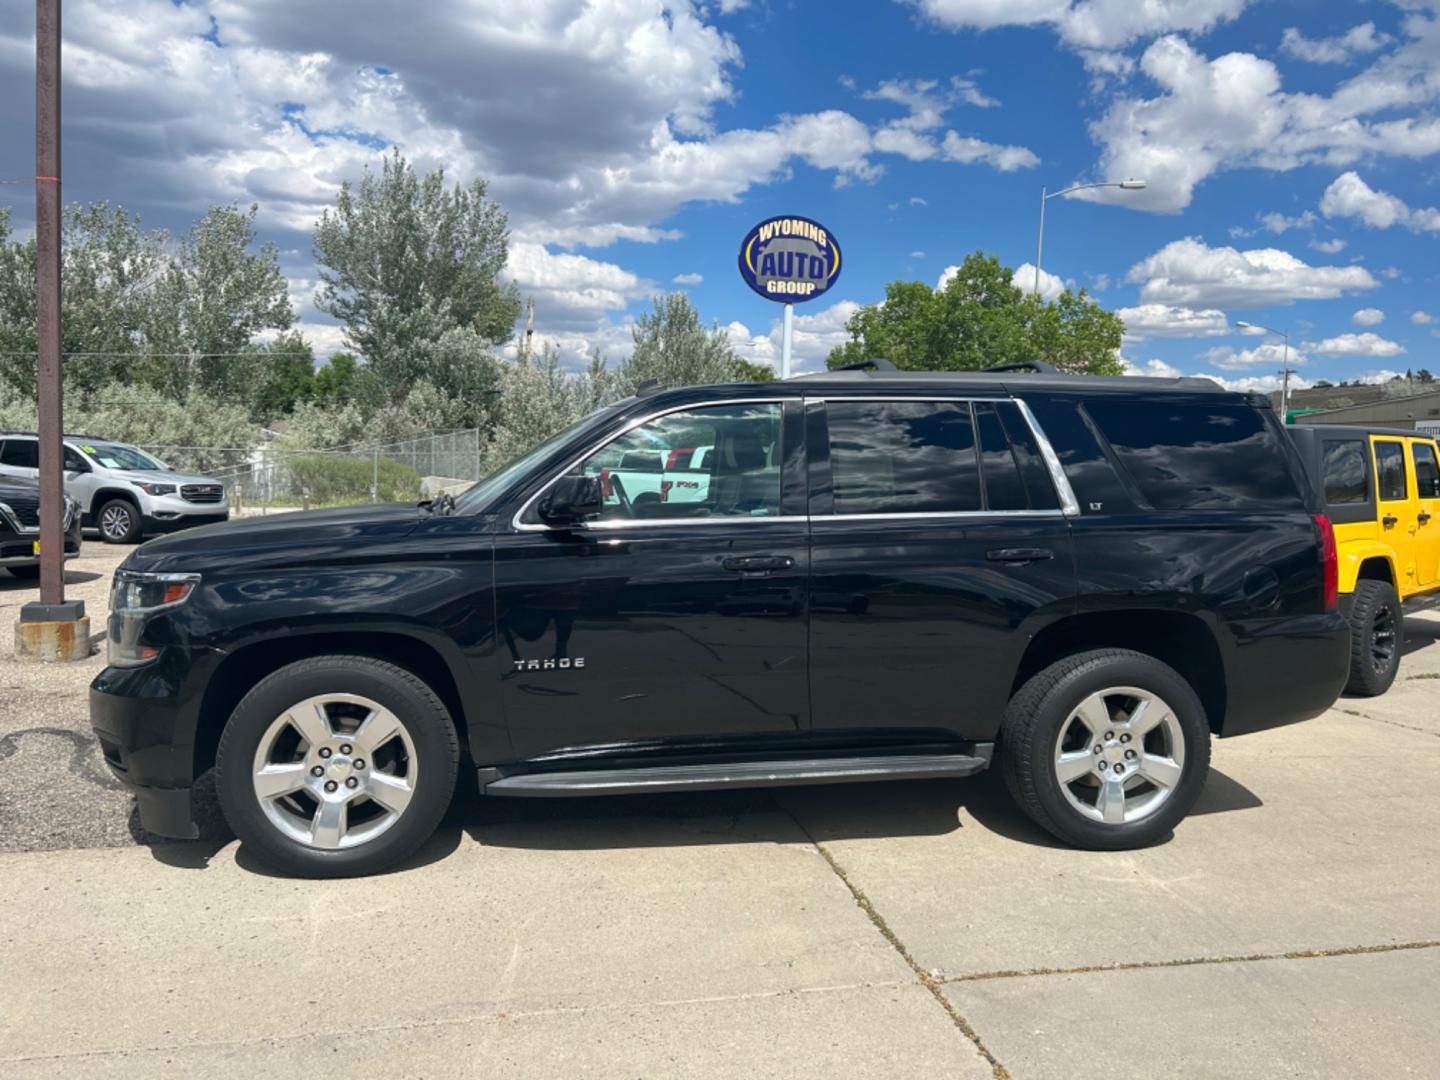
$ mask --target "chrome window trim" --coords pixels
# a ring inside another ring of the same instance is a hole
[[[1061,512],[1067,517],[1075,517],[1080,515],[1080,507],[1077,499],[1054,449],[1024,398],[1011,398],[1016,403],[1037,442],[1043,459],[1048,469],[1061,501]]]
[[[795,400],[788,397],[761,397],[729,398],[717,401],[686,403],[644,414],[631,420],[609,437],[574,458],[548,480],[520,508],[512,517],[511,525],[516,532],[575,531],[576,527],[587,529],[598,528],[666,526],[682,522],[707,523],[712,524],[723,521],[798,521],[807,519],[800,517],[766,517],[732,516],[705,518],[648,519],[644,521],[604,522],[587,522],[575,527],[558,527],[540,523],[534,524],[522,522],[522,518],[537,501],[561,478],[586,459],[643,424],[674,413],[749,404],[775,404],[783,408],[785,400]]]
[[[811,517],[811,522],[842,522],[872,520],[962,519],[1021,518],[1064,518],[1063,510],[988,510],[966,511],[912,511],[825,515]]]

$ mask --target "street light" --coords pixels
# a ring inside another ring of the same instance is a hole
[[[1042,186],[1042,194],[1034,280],[1034,295],[1038,296],[1040,289],[1040,276],[1046,203],[1051,199],[1066,195],[1079,190],[1109,187],[1114,187],[1126,190],[1142,190],[1146,188],[1146,181],[1132,178],[1119,181],[1101,182],[1076,185],[1050,194]]]
[[[1284,342],[1282,377],[1281,419],[1283,423],[1288,423],[1289,382],[1292,371],[1288,362],[1288,333],[1258,324],[1237,320],[1235,325],[1242,329],[1256,329],[1281,336]]]

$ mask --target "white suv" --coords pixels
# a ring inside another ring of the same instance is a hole
[[[67,434],[64,440],[64,491],[78,502],[85,525],[98,528],[105,543],[137,543],[145,535],[228,520],[229,508],[224,486],[213,478],[179,473],[139,448],[111,441]],[[0,478],[38,479],[38,441],[33,434],[0,435]]]

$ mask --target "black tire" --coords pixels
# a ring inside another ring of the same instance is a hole
[[[1204,709],[1192,686],[1172,668],[1148,655],[1123,649],[1102,649],[1075,654],[1055,662],[1029,679],[1011,700],[1000,730],[998,753],[1002,775],[1015,800],[1038,825],[1072,846],[1096,850],[1119,850],[1143,847],[1165,837],[1193,806],[1205,784],[1210,758],[1210,729]],[[1116,687],[1131,687],[1155,694],[1168,704],[1178,722],[1185,752],[1180,777],[1167,798],[1147,816],[1135,821],[1112,824],[1090,818],[1068,802],[1057,774],[1053,756],[1063,728],[1081,702],[1094,693]]]
[[[1369,697],[1384,694],[1392,685],[1398,672],[1404,641],[1403,613],[1398,595],[1392,585],[1386,581],[1362,580],[1357,583],[1349,607],[1348,619],[1351,632],[1351,653],[1350,672],[1346,690],[1350,694]]]
[[[10,574],[19,579],[27,581],[33,581],[38,579],[40,575],[40,567],[37,565],[17,565],[8,567],[7,568]]]
[[[447,709],[428,684],[409,671],[375,658],[333,654],[294,662],[265,677],[244,698],[231,715],[220,740],[216,766],[217,795],[226,820],[245,846],[266,865],[285,874],[310,878],[335,878],[374,874],[394,866],[416,851],[434,832],[453,799],[460,756],[456,730]],[[290,838],[263,811],[251,777],[259,743],[274,720],[300,701],[331,693],[361,694],[391,711],[404,725],[414,745],[419,770],[412,797],[393,825],[381,834],[352,847],[323,850]]]
[[[115,497],[102,504],[95,518],[103,541],[112,544],[134,544],[140,540],[142,529],[141,515],[136,505],[127,499]],[[114,527],[107,527],[107,519],[116,523]]]

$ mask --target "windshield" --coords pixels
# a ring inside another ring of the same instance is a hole
[[[455,506],[457,512],[479,513],[485,510],[515,482],[571,438],[600,426],[613,414],[631,402],[627,400],[597,410],[573,425],[559,432],[533,449],[514,459],[477,483],[457,498]]]
[[[79,448],[105,468],[122,471],[170,471],[165,464],[134,447],[119,444],[99,443],[80,444]]]

